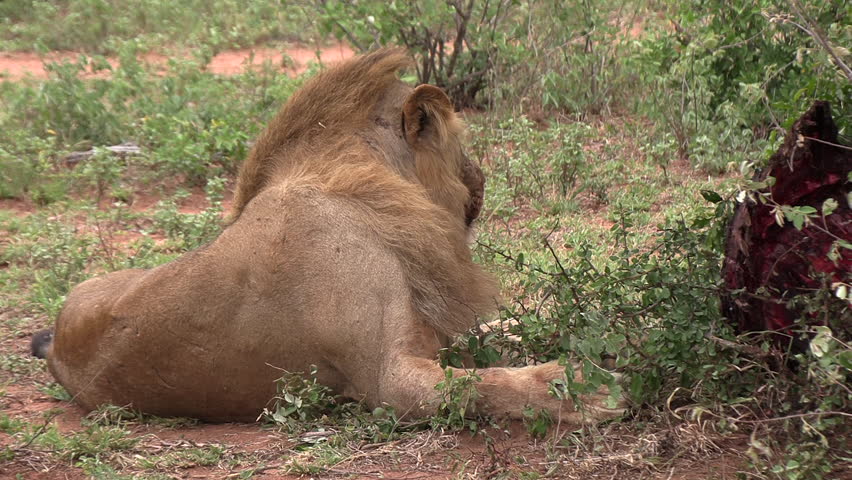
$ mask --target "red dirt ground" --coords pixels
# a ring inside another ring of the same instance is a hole
[[[354,56],[353,50],[345,44],[337,44],[319,49],[301,46],[278,49],[272,48],[257,48],[225,51],[215,55],[206,69],[212,73],[224,75],[233,75],[243,72],[248,61],[255,69],[267,61],[293,76],[304,72],[310,62],[317,61],[317,56],[323,63],[332,63]],[[74,61],[80,54],[75,52],[51,52],[44,56],[30,52],[0,52],[0,79],[19,80],[29,76],[36,78],[47,78],[47,72],[44,67],[44,61]],[[164,67],[169,57],[158,53],[149,53],[141,56],[143,62]],[[116,67],[118,61],[114,58],[108,58],[109,63]]]

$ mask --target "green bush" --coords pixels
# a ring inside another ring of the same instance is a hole
[[[809,349],[794,356],[777,348],[770,335],[748,334],[737,338],[721,312],[719,296],[723,289],[720,274],[725,227],[734,204],[707,190],[703,195],[715,205],[698,209],[693,215],[661,228],[650,243],[635,248],[629,218],[624,218],[611,229],[616,242],[613,254],[602,258],[597,244],[553,245],[545,238],[543,251],[524,250],[492,240],[480,246],[480,254],[490,263],[505,263],[518,274],[510,288],[515,293],[500,317],[518,341],[505,342],[491,338],[491,344],[504,346],[504,354],[521,362],[561,359],[581,366],[587,383],[565,385],[568,394],[575,397],[607,384],[617,394],[620,390],[605,367],[605,357],[617,354],[616,365],[628,378],[622,387],[639,418],[659,409],[690,413],[694,418],[709,417],[718,431],[753,430],[749,451],[755,470],[787,479],[820,478],[838,462],[846,429],[843,418],[852,406],[847,387],[852,368],[852,339],[848,330],[849,300],[834,298],[838,293],[830,286],[787,299],[802,308],[802,317],[794,332],[811,342]],[[814,326],[809,311],[834,319],[828,326]],[[572,254],[558,254],[566,246]]]
[[[381,0],[356,1],[348,0],[333,0],[319,3],[319,25],[322,36],[333,32],[338,38],[345,38],[362,52],[377,46],[394,45],[405,46],[416,57],[415,66],[418,82],[435,84],[445,89],[458,108],[480,105],[485,101],[478,97],[488,84],[488,80],[500,55],[505,51],[513,48],[511,31],[506,29],[518,3],[510,0],[498,0],[491,2],[480,2],[452,0],[429,0],[417,2],[388,2]]]
[[[640,2],[625,3],[582,0],[552,0],[543,2],[530,2],[530,15],[541,16],[540,26],[529,34],[538,36],[536,48],[527,48],[525,54],[527,58],[520,66],[528,65],[530,61],[542,72],[539,82],[533,82],[535,92],[539,92],[541,106],[580,115],[608,113],[625,102],[630,91],[636,87],[629,58],[634,55],[633,43],[630,33],[637,16],[643,9]],[[532,71],[525,75],[535,76]]]
[[[18,242],[3,255],[4,260],[23,262],[32,272],[32,284],[28,291],[30,303],[39,311],[51,318],[55,318],[64,302],[65,296],[74,285],[88,278],[87,270],[94,256],[96,239],[89,235],[77,235],[75,226],[53,221],[46,221],[42,217],[42,223],[28,223],[21,233]]]
[[[333,410],[336,404],[336,398],[329,388],[317,382],[317,369],[312,364],[310,372],[284,372],[283,376],[277,380],[277,395],[272,399],[273,405],[271,409],[264,409],[262,416],[266,421],[285,427],[291,432],[300,433],[312,428],[327,414]]]
[[[614,386],[612,377],[601,368],[603,358],[610,354],[618,354],[618,366],[631,374],[626,393],[638,403],[657,403],[676,388],[695,384],[731,361],[731,357],[703,339],[709,333],[731,337],[719,310],[720,231],[718,226],[708,230],[706,226],[718,213],[710,210],[688,223],[679,222],[661,231],[651,245],[639,248],[629,246],[630,222],[625,218],[613,227],[615,253],[604,259],[595,254],[599,250],[592,244],[571,245],[574,256],[563,257],[555,252],[563,246],[546,243],[544,252],[515,252],[493,244],[486,250],[501,253],[492,260],[509,259],[520,274],[519,287],[523,289],[522,297],[536,297],[535,292],[548,292],[538,304],[530,305],[525,302],[511,302],[514,307],[504,311],[504,320],[511,320],[511,332],[520,338],[515,356],[527,355],[542,361],[564,357],[582,366],[589,383],[585,386],[571,385],[575,393],[592,390],[603,384]],[[736,391],[746,379],[727,385],[716,385],[717,389]],[[734,394],[726,393],[723,398],[734,398]]]
[[[205,58],[173,60],[168,63],[169,75],[160,76],[138,61],[139,47],[137,42],[128,42],[119,48],[119,65],[113,68],[101,57],[80,56],[75,62],[47,63],[49,77],[42,82],[1,84],[0,137],[0,197],[30,197],[40,205],[66,198],[70,186],[94,188],[98,201],[107,193],[128,197],[127,186],[140,177],[171,178],[190,186],[204,185],[207,179],[224,174],[233,175],[248,151],[250,141],[265,122],[301,82],[280,74],[271,67],[225,78],[204,72]],[[97,149],[130,141],[141,147],[142,154],[124,159]],[[85,151],[94,148],[100,153],[82,160],[66,161],[69,151]],[[106,74],[106,78],[87,78],[92,70]]]
[[[475,139],[472,148],[476,156],[489,156],[489,165],[485,166],[487,176],[490,180],[486,183],[488,201],[497,216],[510,217],[521,207],[528,205],[554,213],[577,209],[576,197],[584,191],[590,170],[589,160],[583,148],[583,143],[590,138],[591,132],[589,125],[581,123],[555,123],[546,129],[539,129],[525,117],[505,119],[493,125],[472,124],[470,128]]]
[[[848,125],[852,111],[852,72],[846,74],[841,64],[848,65],[852,58],[843,46],[852,43],[852,29],[849,25],[849,12],[843,2],[818,0],[786,2],[775,0],[741,0],[731,1],[714,0],[703,2],[677,2],[668,7],[668,15],[674,26],[674,32],[664,29],[642,40],[637,69],[649,86],[652,101],[640,104],[644,110],[665,124],[676,139],[680,156],[711,172],[719,172],[757,156],[766,146],[763,141],[771,130],[781,134],[816,99],[830,101],[842,128]],[[826,45],[840,61],[833,60]]]

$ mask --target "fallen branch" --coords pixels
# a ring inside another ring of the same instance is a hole
[[[72,152],[62,159],[67,163],[74,164],[87,159],[94,155],[98,149],[105,150],[120,156],[133,155],[139,155],[142,153],[142,149],[134,143],[130,142],[126,142],[118,145],[102,147],[97,147],[86,151],[78,152]]]

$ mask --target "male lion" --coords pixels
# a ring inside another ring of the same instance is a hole
[[[256,142],[239,175],[230,223],[212,244],[151,270],[124,270],[88,280],[72,290],[56,323],[54,338],[47,351],[49,369],[80,405],[89,410],[106,403],[125,405],[156,415],[195,417],[211,421],[254,420],[272,398],[280,371],[306,372],[316,364],[319,381],[345,397],[362,400],[371,407],[386,404],[409,416],[425,416],[436,412],[436,386],[445,376],[435,357],[451,337],[467,330],[496,307],[497,283],[473,263],[465,238],[481,207],[484,181],[480,169],[464,155],[461,143],[462,128],[445,93],[431,85],[412,88],[398,80],[395,73],[408,63],[402,51],[387,48],[343,63],[313,78],[287,102]],[[487,413],[520,417],[525,406],[544,408],[568,421],[594,421],[618,415],[622,410],[604,408],[607,391],[585,396],[585,415],[548,394],[548,382],[563,375],[564,368],[552,363],[521,368],[481,368],[477,409]]]

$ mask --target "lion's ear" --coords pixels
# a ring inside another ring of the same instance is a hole
[[[407,98],[402,108],[402,124],[403,132],[408,143],[414,148],[441,148],[453,133],[460,129],[450,100],[440,88],[432,85],[425,84],[417,87]]]

